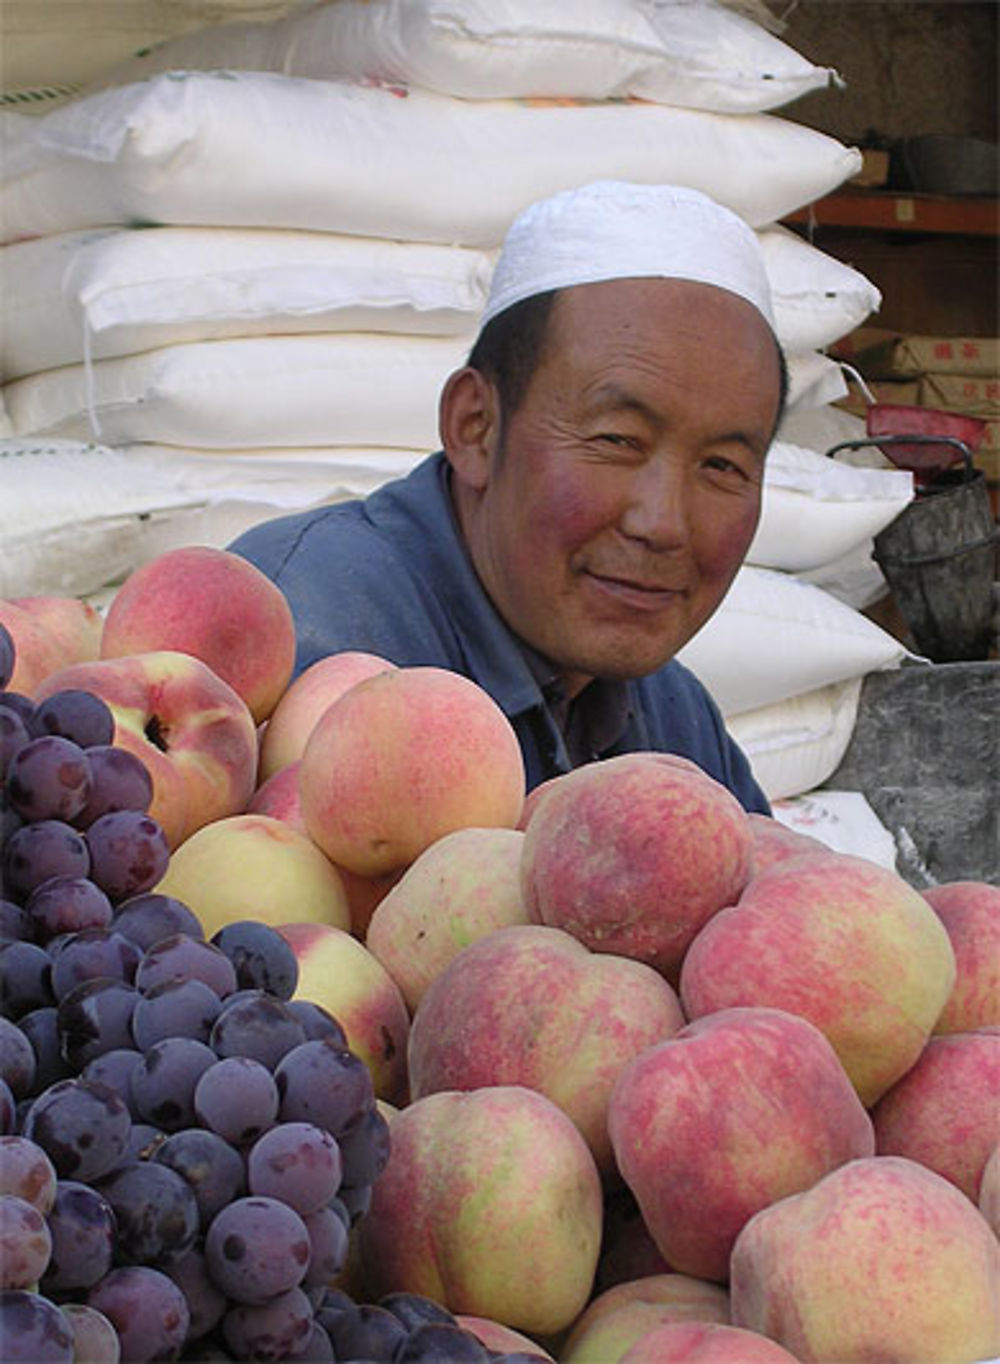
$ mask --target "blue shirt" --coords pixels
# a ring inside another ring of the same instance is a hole
[[[423,461],[408,477],[387,483],[364,500],[345,502],[269,521],[244,533],[229,547],[255,564],[283,590],[293,612],[298,638],[296,673],[334,651],[358,650],[376,654],[400,666],[436,665],[468,676],[492,696],[512,723],[524,755],[528,789],[585,761],[636,751],[659,751],[687,757],[732,791],[746,809],[769,813],[768,801],[751,774],[747,758],[727,734],[718,708],[695,675],[674,659],[646,678],[628,682],[592,681],[574,702],[576,721],[568,723],[555,672],[508,629],[481,585],[463,541],[447,485],[447,463],[440,452]]]

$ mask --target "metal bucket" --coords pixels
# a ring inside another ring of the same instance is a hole
[[[943,473],[874,538],[874,557],[886,577],[913,638],[916,650],[936,662],[987,660],[993,641],[993,584],[996,579],[998,530],[994,524],[984,472],[959,469]]]

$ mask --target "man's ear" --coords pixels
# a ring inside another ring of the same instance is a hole
[[[500,420],[499,402],[495,386],[481,371],[467,366],[454,372],[446,381],[439,402],[439,431],[443,449],[455,475],[462,483],[481,491],[487,484],[494,454],[499,442]]]

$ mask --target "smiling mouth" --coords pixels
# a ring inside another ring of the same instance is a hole
[[[685,589],[590,571],[587,575],[598,588],[621,601],[647,610],[660,609],[675,602],[685,594]]]

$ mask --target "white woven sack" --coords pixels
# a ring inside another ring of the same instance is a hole
[[[454,96],[480,100],[524,96],[637,97],[669,105],[720,112],[746,113],[772,110],[840,79],[832,69],[816,66],[762,26],[711,0],[467,0],[338,0],[301,10],[275,22],[218,26],[166,42],[110,72],[108,82],[125,83],[170,69],[265,70],[318,79],[369,78],[410,84]]]
[[[129,356],[64,367],[12,382],[4,390],[14,435],[102,441],[111,445],[145,442],[213,449],[349,445],[398,447],[431,450],[437,446],[437,399],[445,379],[466,357],[471,338],[361,333],[325,333],[316,335],[247,337],[170,346]]]
[[[14,113],[4,115],[3,241],[110,224],[160,223],[294,228],[474,246],[497,246],[517,212],[538,198],[600,178],[676,183],[700,189],[760,227],[832,190],[860,168],[861,153],[803,125],[770,114],[726,115],[648,104],[605,102],[465,101],[420,90],[381,88],[263,73],[177,73],[93,95],[35,119]]]
[[[95,229],[38,238],[0,248],[0,375],[8,380],[92,358],[117,357],[172,344],[237,336],[361,330],[413,334],[468,334],[485,305],[493,259],[485,253],[467,248],[342,236],[332,233],[248,229],[167,228],[131,230]]]
[[[239,532],[272,516],[324,503],[367,494],[386,480],[406,474],[425,454],[419,450],[355,448],[226,453],[183,450],[146,445],[113,449],[94,443],[59,440],[43,441],[8,440],[0,442],[0,598],[49,593],[84,596],[124,577],[142,562],[176,543],[202,543],[224,548]]]
[[[140,229],[98,228],[37,238],[0,247],[0,373],[5,381],[90,358],[116,357],[169,344],[242,335],[352,330],[450,334],[470,331],[485,305],[495,255],[473,249],[318,232],[218,227],[167,227]],[[777,337],[788,352],[821,347],[848,331],[878,302],[877,292],[856,272],[789,232],[771,227],[759,232],[775,309]]]
[[[913,474],[903,470],[858,468],[791,444],[775,441],[767,454],[760,521],[746,559],[750,564],[799,574],[841,559],[867,543],[902,511],[914,497]]]
[[[677,655],[706,685],[727,718],[875,671],[896,667],[909,654],[900,642],[869,619],[817,587],[783,572],[743,565],[721,607]]]
[[[789,229],[776,224],[757,232],[773,297],[777,335],[787,351],[796,352],[821,349],[840,339],[860,325],[881,306],[881,294],[877,287],[857,270],[820,250]]]
[[[771,801],[792,797],[812,790],[830,777],[839,765],[853,733],[862,682],[859,676],[728,718],[727,728],[749,759],[754,776]]]
[[[789,352],[785,356],[789,379],[785,413],[811,410],[818,407],[825,407],[847,394],[848,388],[840,363],[819,351]]]

